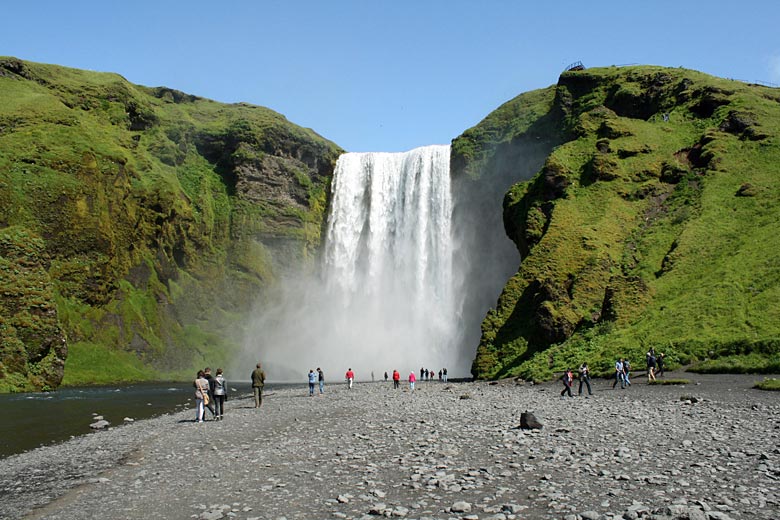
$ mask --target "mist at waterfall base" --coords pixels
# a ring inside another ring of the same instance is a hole
[[[327,382],[341,382],[347,369],[352,368],[357,380],[382,380],[385,372],[399,371],[405,380],[410,371],[447,369],[450,377],[468,377],[479,338],[479,324],[487,309],[483,303],[475,308],[474,300],[493,302],[511,270],[491,268],[491,282],[474,288],[467,278],[474,272],[475,257],[493,255],[485,251],[465,254],[472,249],[453,235],[453,196],[449,169],[450,153],[449,145],[434,145],[399,153],[346,153],[339,158],[335,171],[324,247],[319,268],[310,273],[290,273],[257,312],[246,342],[244,368],[261,361],[270,381],[305,381],[309,370],[322,367]],[[516,268],[519,257],[500,226],[495,231],[509,247],[501,255],[510,259],[502,262]],[[470,222],[462,236],[485,238],[477,230],[481,219],[461,215],[461,223]],[[501,198],[489,204],[500,220]],[[474,207],[477,214],[485,208]],[[464,308],[472,315],[463,316]]]

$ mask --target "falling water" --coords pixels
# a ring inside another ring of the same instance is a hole
[[[350,347],[352,354],[366,363],[379,358],[387,365],[421,366],[437,370],[454,359],[448,359],[448,348],[452,347],[455,328],[455,313],[452,296],[453,280],[451,223],[452,209],[449,168],[449,145],[420,147],[405,153],[353,153],[340,156],[334,176],[332,210],[329,218],[324,263],[324,277],[327,288],[342,316],[340,336]]]
[[[469,356],[456,356],[457,315],[453,295],[453,250],[451,233],[452,203],[449,168],[449,145],[421,147],[404,153],[347,153],[339,158],[334,175],[331,205],[320,272],[317,276],[297,277],[286,281],[278,303],[267,307],[260,313],[247,343],[249,353],[264,362],[272,379],[304,381],[308,370],[322,366],[328,381],[341,380],[347,368],[353,368],[358,380],[381,379],[385,371],[399,370],[404,376],[423,367],[435,371],[447,367],[452,374],[468,372]]]

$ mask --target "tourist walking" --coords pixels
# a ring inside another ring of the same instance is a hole
[[[262,369],[261,363],[258,362],[254,371],[252,372],[251,377],[253,391],[254,397],[254,408],[259,408],[262,404],[262,395],[264,387],[264,383],[266,376],[265,372]]]
[[[659,353],[659,354],[656,361],[657,365],[655,372],[654,376],[655,375],[659,377],[663,377],[664,369],[664,357],[665,357],[664,353]]]
[[[654,382],[656,379],[655,372],[657,361],[653,348],[647,354],[647,371],[648,383]]]
[[[384,381],[387,382],[388,380],[388,374],[386,370],[384,373]]]
[[[397,390],[400,386],[400,374],[397,370],[393,370],[392,376],[393,382],[393,388]]]
[[[623,367],[624,381],[627,387],[631,386],[630,377],[630,373],[631,367],[630,363],[628,359],[623,360]]]
[[[212,414],[213,421],[217,419],[217,414],[214,407],[214,379],[211,373],[211,369],[207,367],[203,369],[204,374],[204,378],[208,381],[208,400],[203,402]]]
[[[354,373],[351,368],[349,368],[345,375],[348,385],[348,389],[352,389],[354,377]]]
[[[620,383],[621,389],[625,388],[623,368],[623,358],[620,358],[615,364],[615,380],[613,383],[612,388],[614,389],[618,383]]]
[[[315,370],[310,369],[308,376],[309,393],[309,397],[313,397],[314,393],[315,385],[317,381],[317,374],[313,371]]]
[[[321,368],[318,367],[317,370],[318,379],[319,387],[319,396],[323,395],[324,391],[324,387],[325,381],[324,374]]]
[[[590,380],[589,368],[586,362],[583,362],[579,369],[579,386],[578,395],[583,395],[583,384],[587,385],[588,395],[593,395]]]
[[[208,382],[204,377],[204,372],[201,370],[197,372],[197,376],[193,384],[196,389],[195,393],[196,405],[196,422],[201,423],[204,421],[204,404],[208,399]]]
[[[410,386],[410,391],[414,392],[415,387],[416,377],[414,371],[411,371],[409,375],[408,381]]]
[[[447,380],[448,372],[447,373],[447,368],[444,368],[443,371],[443,380],[446,384]]]
[[[215,411],[217,415],[215,420],[223,420],[224,412],[224,404],[227,400],[228,396],[227,383],[224,377],[223,370],[222,368],[217,368],[216,375],[213,379],[213,390]]]
[[[565,399],[565,395],[567,392],[569,397],[574,397],[571,391],[571,387],[573,382],[573,375],[571,369],[567,369],[567,371],[562,375],[561,380],[564,385],[564,387],[560,394],[562,399]]]

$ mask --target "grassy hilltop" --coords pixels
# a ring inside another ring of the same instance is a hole
[[[340,148],[310,130],[298,127],[270,109],[244,104],[222,104],[167,88],[149,88],[131,84],[120,76],[0,58],[0,391],[53,388],[60,384],[66,362],[65,382],[73,384],[175,377],[195,366],[226,360],[241,338],[239,324],[256,296],[286,267],[308,261],[319,246],[331,175]]]
[[[478,378],[520,377],[542,379],[587,360],[596,373],[610,374],[615,357],[624,356],[643,368],[645,352],[651,347],[666,354],[669,365],[694,365],[696,370],[780,372],[780,90],[716,78],[690,70],[639,66],[564,72],[556,86],[517,96],[453,142],[454,175],[469,178],[513,175],[528,179],[513,186],[504,200],[504,225],[523,258],[521,265],[482,324],[482,336],[471,372]],[[545,153],[532,177],[523,175],[523,154],[533,157]]]

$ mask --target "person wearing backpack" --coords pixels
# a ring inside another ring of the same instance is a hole
[[[612,388],[614,389],[618,383],[620,383],[621,389],[625,388],[625,384],[623,366],[623,358],[620,358],[615,364],[615,380],[613,383]]]
[[[565,399],[565,395],[567,392],[569,397],[574,397],[571,391],[571,387],[573,382],[573,375],[570,367],[560,378],[564,385],[564,389],[561,392],[561,399]]]
[[[213,379],[213,387],[214,403],[216,415],[216,420],[223,420],[224,412],[224,403],[227,401],[228,397],[227,383],[224,377],[222,368],[217,368],[216,375]]]

